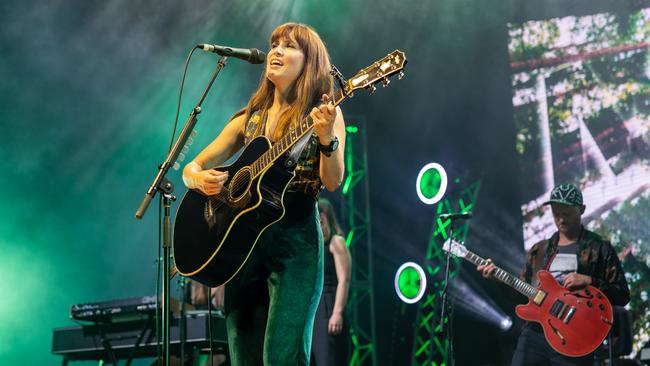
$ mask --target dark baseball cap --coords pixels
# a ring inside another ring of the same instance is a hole
[[[583,206],[583,198],[582,194],[580,190],[576,185],[572,184],[562,184],[557,186],[551,191],[550,200],[543,204],[546,205],[553,203],[575,206]]]

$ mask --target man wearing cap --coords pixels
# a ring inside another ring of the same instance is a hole
[[[587,230],[582,226],[581,217],[585,210],[582,194],[575,184],[564,184],[555,187],[551,193],[550,200],[543,205],[550,205],[557,230],[552,236],[533,245],[527,255],[527,262],[520,278],[535,286],[539,285],[536,273],[540,270],[548,270],[553,274],[560,284],[571,290],[577,289],[589,285],[599,288],[608,298],[611,304],[623,306],[629,302],[629,291],[626,280],[616,253],[610,243],[595,233]],[[540,324],[528,322],[522,329],[513,358],[511,366],[556,365],[593,365],[593,354],[582,357],[574,358],[561,355],[551,348],[545,340]],[[493,277],[494,265],[490,264],[476,268],[487,278]]]

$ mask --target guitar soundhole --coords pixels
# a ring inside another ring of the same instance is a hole
[[[239,201],[243,198],[247,196],[251,183],[251,170],[247,167],[238,171],[234,177],[231,180],[228,186],[228,197],[230,202],[234,203]]]

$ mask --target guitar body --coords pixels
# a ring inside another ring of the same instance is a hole
[[[214,169],[229,172],[229,177],[224,186],[224,191],[218,195],[209,197],[193,190],[187,191],[179,206],[174,225],[173,253],[176,267],[181,274],[211,287],[215,287],[227,283],[241,269],[254,248],[260,235],[270,226],[282,218],[285,210],[282,202],[284,191],[294,176],[292,169],[286,168],[280,159],[273,163],[256,178],[252,180],[249,166],[272,147],[267,138],[261,136],[251,141],[236,161],[230,165]]]
[[[571,357],[577,357],[586,355],[594,351],[603,341],[607,335],[612,325],[613,317],[612,307],[603,293],[592,285],[578,291],[570,291],[560,285],[548,271],[539,271],[538,276],[540,284],[539,289],[547,294],[538,305],[533,297],[528,304],[516,306],[516,314],[524,320],[537,322],[542,326],[545,337],[553,349],[562,354]]]

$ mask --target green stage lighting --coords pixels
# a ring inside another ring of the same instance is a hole
[[[407,262],[400,266],[395,275],[395,289],[398,296],[404,302],[411,304],[415,303],[421,299],[426,289],[426,276],[421,266],[413,262]]]
[[[440,164],[436,163],[429,163],[422,168],[419,173],[416,182],[416,189],[418,196],[424,204],[431,205],[437,203],[443,197],[446,192],[448,180],[446,172]]]
[[[346,132],[350,134],[356,134],[359,130],[357,126],[352,125],[348,125],[347,127],[346,125]]]

